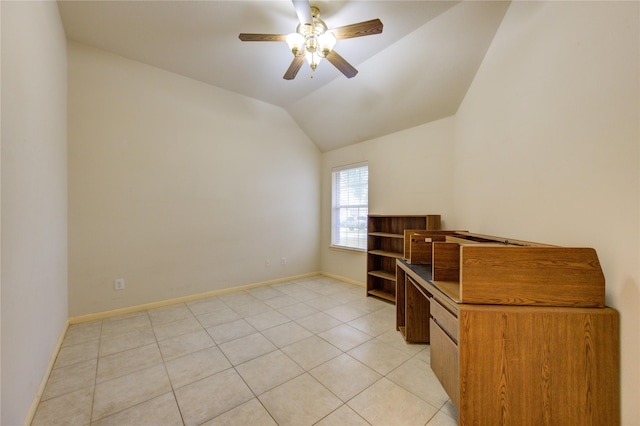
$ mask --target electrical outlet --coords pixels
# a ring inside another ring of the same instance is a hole
[[[266,259],[268,260],[265,260],[265,267],[267,267],[267,268],[271,266],[270,260]]]
[[[282,257],[281,260],[281,265],[286,265],[286,257]]]
[[[115,282],[114,287],[116,291],[125,289],[125,282],[123,278],[118,278],[120,279],[116,279]]]

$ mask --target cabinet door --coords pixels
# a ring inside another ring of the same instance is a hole
[[[479,305],[461,305],[459,316],[460,330],[459,350],[460,378],[460,396],[459,419],[461,424],[475,424],[482,422],[487,424],[550,425],[619,425],[620,420],[618,316],[616,310],[604,308],[525,307]],[[434,348],[432,343],[432,366]]]
[[[431,346],[430,363],[432,369],[455,406],[459,408],[459,388],[460,384],[459,367],[459,348],[440,327],[430,318],[430,332]]]
[[[429,309],[430,305],[428,296],[418,289],[419,287],[411,277],[407,277],[406,284],[406,297],[405,301],[406,307],[405,311],[406,319],[406,341],[414,343],[429,343],[430,339],[429,332]]]

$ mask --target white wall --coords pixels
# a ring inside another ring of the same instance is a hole
[[[622,415],[624,425],[640,425],[640,328],[640,183],[639,28],[640,4],[636,2],[513,2],[456,117],[323,154],[323,199],[322,270],[364,282],[367,257],[330,249],[330,167],[366,160],[379,159],[380,170],[371,169],[370,202],[373,213],[442,213],[446,227],[561,245],[594,247],[598,253],[607,281],[607,304],[619,310],[621,323]],[[447,129],[439,139],[441,146],[432,153],[427,145],[443,124]],[[437,205],[426,204],[439,189],[452,192],[452,199],[439,197]],[[437,177],[425,185],[427,168],[436,166]],[[390,179],[387,185],[375,179]],[[415,144],[406,145],[408,135]]]
[[[69,43],[69,308],[71,317],[319,271],[320,181],[320,152],[282,109],[83,45]],[[115,278],[124,278],[126,290],[114,292]],[[284,267],[279,263],[283,255],[288,259]],[[264,267],[267,258],[272,262],[270,268]]]
[[[66,42],[56,2],[20,2],[2,1],[2,65],[1,78],[2,128],[1,191],[2,217],[1,336],[2,416],[0,422],[4,425],[17,425],[23,422],[37,391],[67,319],[67,255],[66,88]]]
[[[513,2],[456,117],[455,185],[454,224],[480,232],[568,246],[588,246],[597,250],[606,278],[607,304],[619,310],[621,322],[622,412],[624,425],[640,425],[640,341],[639,164],[639,2]]]
[[[364,284],[366,280],[366,257],[364,253],[330,248],[331,238],[331,174],[332,168],[367,160],[369,167],[369,214],[399,215],[422,214],[442,214],[443,227],[449,226],[452,209],[452,164],[454,129],[454,118],[446,118],[441,120],[372,140],[325,153],[322,158],[322,221],[321,264],[322,270]]]

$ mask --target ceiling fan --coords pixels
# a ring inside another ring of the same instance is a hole
[[[287,80],[293,80],[306,59],[309,63],[313,72],[321,59],[325,58],[348,78],[354,77],[358,71],[333,49],[337,40],[378,34],[382,33],[383,25],[379,19],[375,19],[331,29],[320,19],[319,8],[310,5],[308,0],[292,0],[299,22],[295,33],[287,34],[263,34],[241,33],[239,37],[241,41],[286,41],[294,56],[293,60],[283,78]]]

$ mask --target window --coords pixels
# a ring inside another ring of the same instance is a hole
[[[332,241],[332,246],[365,250],[367,246],[368,186],[368,164],[361,164],[346,166],[333,169],[332,174]]]

